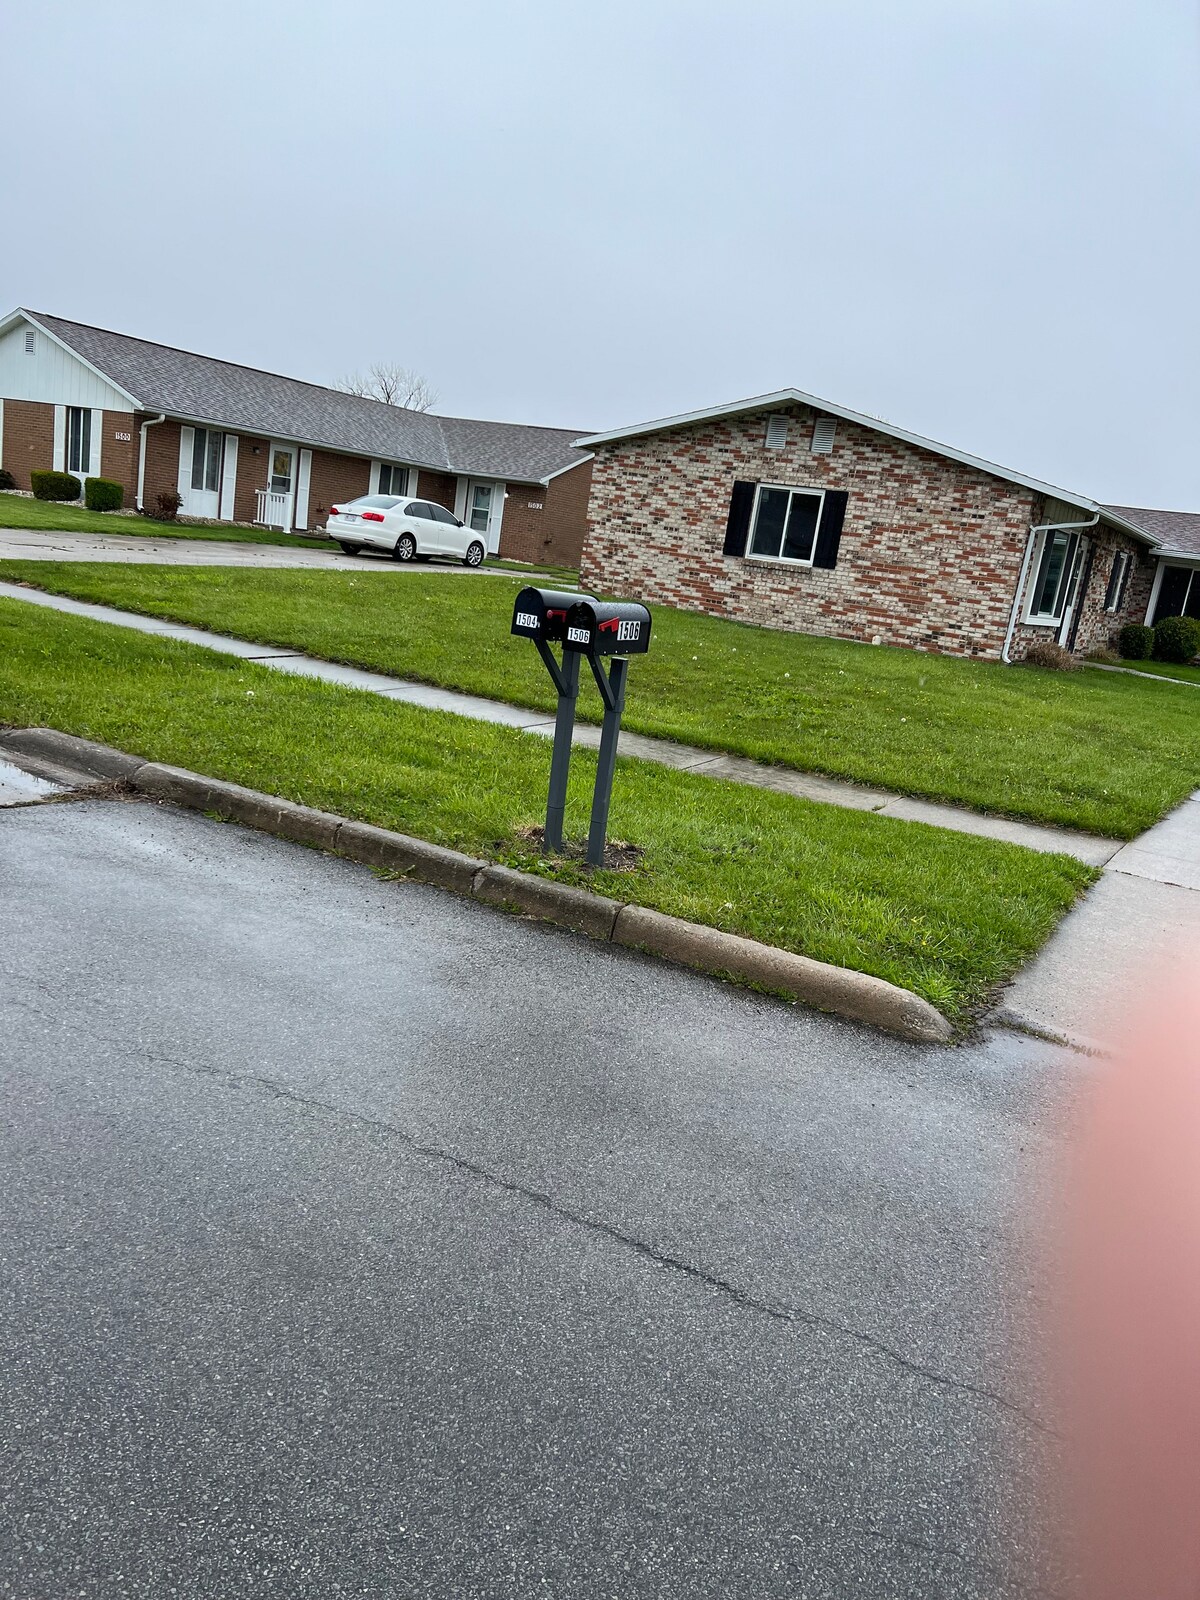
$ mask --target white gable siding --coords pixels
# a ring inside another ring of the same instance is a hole
[[[11,399],[130,412],[134,409],[128,399],[39,329],[34,329],[34,354],[26,353],[25,334],[33,325],[21,320],[0,337],[0,396]]]

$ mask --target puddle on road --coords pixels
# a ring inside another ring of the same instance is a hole
[[[0,760],[0,807],[24,804],[64,792],[63,786],[27,773],[5,761]]]

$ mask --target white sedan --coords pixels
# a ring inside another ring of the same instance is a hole
[[[454,557],[470,568],[480,567],[487,551],[481,538],[444,507],[432,502],[384,494],[362,496],[342,506],[331,506],[327,523],[327,534],[348,554],[360,554],[367,549],[386,551],[397,561],[408,562],[435,556]]]

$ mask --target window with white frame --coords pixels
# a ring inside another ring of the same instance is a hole
[[[192,489],[198,491],[215,491],[219,488],[220,464],[223,441],[223,434],[216,430],[196,428],[194,434],[191,480]]]
[[[1200,619],[1200,572],[1190,567],[1164,564],[1161,569],[1158,583],[1153,616],[1150,620],[1152,626],[1167,617],[1176,616],[1187,616]]]
[[[408,493],[408,468],[386,463],[381,463],[378,489],[381,494],[393,494],[401,498]]]
[[[812,565],[817,530],[824,496],[823,491],[764,484],[759,484],[752,513],[748,556]]]
[[[91,443],[92,415],[90,408],[82,407],[66,407],[66,470],[71,473],[86,475],[91,472],[92,447]]]
[[[1076,576],[1081,547],[1079,533],[1066,530],[1047,529],[1043,532],[1025,619],[1029,624],[1056,625],[1062,621]]]

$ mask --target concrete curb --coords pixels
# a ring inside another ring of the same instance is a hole
[[[614,942],[714,974],[728,976],[776,993],[784,992],[811,1005],[919,1042],[946,1043],[954,1036],[950,1024],[927,1000],[877,977],[822,962],[704,925],[699,925],[633,904],[621,908],[612,935]]]
[[[163,764],[149,762],[49,728],[0,732],[0,747],[99,777],[121,777],[145,796],[207,812],[373,866],[393,869],[412,879],[471,896],[598,939],[652,954],[712,975],[730,978],[920,1043],[947,1043],[955,1033],[947,1019],[923,998],[889,982],[634,905],[624,904],[583,889],[476,859],[450,849]]]

